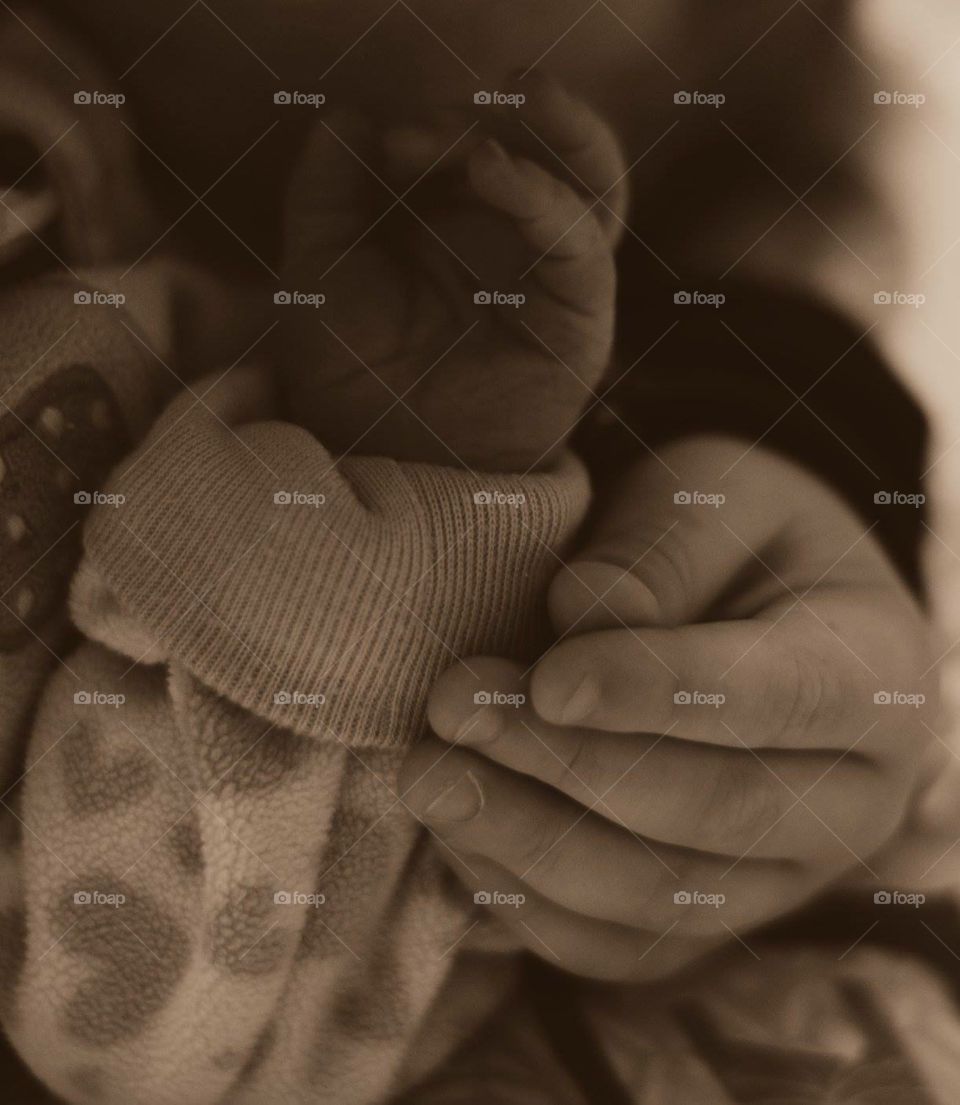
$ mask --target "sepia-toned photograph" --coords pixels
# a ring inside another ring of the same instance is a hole
[[[17,1105],[946,1105],[960,1103],[960,4],[941,0],[0,0],[0,1101]]]

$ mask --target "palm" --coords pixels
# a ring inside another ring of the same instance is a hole
[[[582,198],[531,161],[485,156],[482,145],[449,169],[431,174],[399,203],[367,161],[376,159],[368,131],[349,131],[350,142],[363,151],[362,158],[343,153],[348,146],[327,127],[311,151],[292,192],[284,282],[293,289],[323,289],[324,307],[285,313],[285,350],[289,395],[298,419],[337,453],[354,449],[408,460],[525,470],[544,461],[577,420],[608,357],[612,332],[612,246]],[[475,302],[480,291],[521,297],[522,305]]]

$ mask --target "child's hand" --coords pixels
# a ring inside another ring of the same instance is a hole
[[[521,122],[516,109],[476,108],[483,121],[470,128],[470,119],[376,135],[368,123],[342,114],[320,123],[307,143],[288,204],[283,280],[286,291],[324,294],[323,306],[283,306],[283,378],[288,408],[332,450],[382,454],[402,459],[521,471],[543,464],[574,426],[609,359],[613,333],[615,273],[613,255],[625,199],[622,158],[612,133],[592,111],[551,84],[538,80],[528,89]],[[488,304],[483,294],[526,298]],[[547,167],[518,152],[521,148],[542,158]]]
[[[727,439],[692,437],[633,467],[572,566],[559,574],[550,593],[554,625],[565,638],[534,666],[528,686],[515,663],[473,657],[442,676],[430,699],[430,720],[441,740],[422,741],[410,754],[401,777],[403,798],[442,840],[440,852],[473,888],[526,894],[525,907],[496,909],[531,951],[578,973],[627,981],[661,977],[737,933],[734,951],[752,963],[749,930],[807,902],[845,872],[862,881],[865,905],[882,885],[879,852],[916,806],[929,751],[949,756],[935,732],[939,675],[922,612],[864,521],[828,487],[774,452]],[[675,503],[675,487],[716,487],[725,472],[723,509]],[[519,706],[476,705],[475,690],[528,695]],[[451,801],[463,795],[474,804],[451,810]],[[452,786],[469,772],[469,788]],[[692,908],[692,891],[706,896]]]

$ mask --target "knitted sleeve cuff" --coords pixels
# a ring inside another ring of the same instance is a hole
[[[458,658],[481,652],[530,656],[543,629],[542,596],[586,507],[589,486],[582,465],[567,454],[553,470],[525,476],[487,475],[368,457],[334,459],[310,434],[290,424],[273,421],[273,391],[264,373],[243,368],[222,384],[200,384],[173,402],[141,446],[117,471],[85,528],[86,555],[123,608],[163,645],[163,651],[220,694],[278,724],[360,745],[387,746],[415,738],[423,726],[425,694],[439,672]]]

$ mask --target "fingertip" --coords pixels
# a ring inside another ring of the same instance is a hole
[[[563,726],[585,723],[592,717],[601,700],[601,683],[599,674],[590,667],[581,648],[571,648],[569,644],[561,644],[540,661],[533,673],[530,684],[531,702],[536,713],[547,722]]]
[[[613,628],[621,625],[636,626],[655,624],[657,619],[657,603],[649,588],[630,571],[612,563],[595,560],[583,560],[566,565],[554,578],[548,591],[548,611],[554,628],[561,633],[577,632]]]
[[[492,137],[487,137],[476,146],[469,156],[469,171],[471,179],[475,186],[479,183],[482,184],[491,177],[499,180],[509,176],[515,166],[514,161],[500,141]]]
[[[507,694],[516,693],[523,680],[523,671],[520,665],[508,660],[492,657],[482,657],[465,660],[447,669],[440,675],[429,694],[427,705],[428,722],[435,733],[444,740],[455,741],[462,739],[467,743],[480,743],[495,735],[496,706],[491,705],[498,691]],[[484,715],[489,715],[489,723],[481,721]]]

